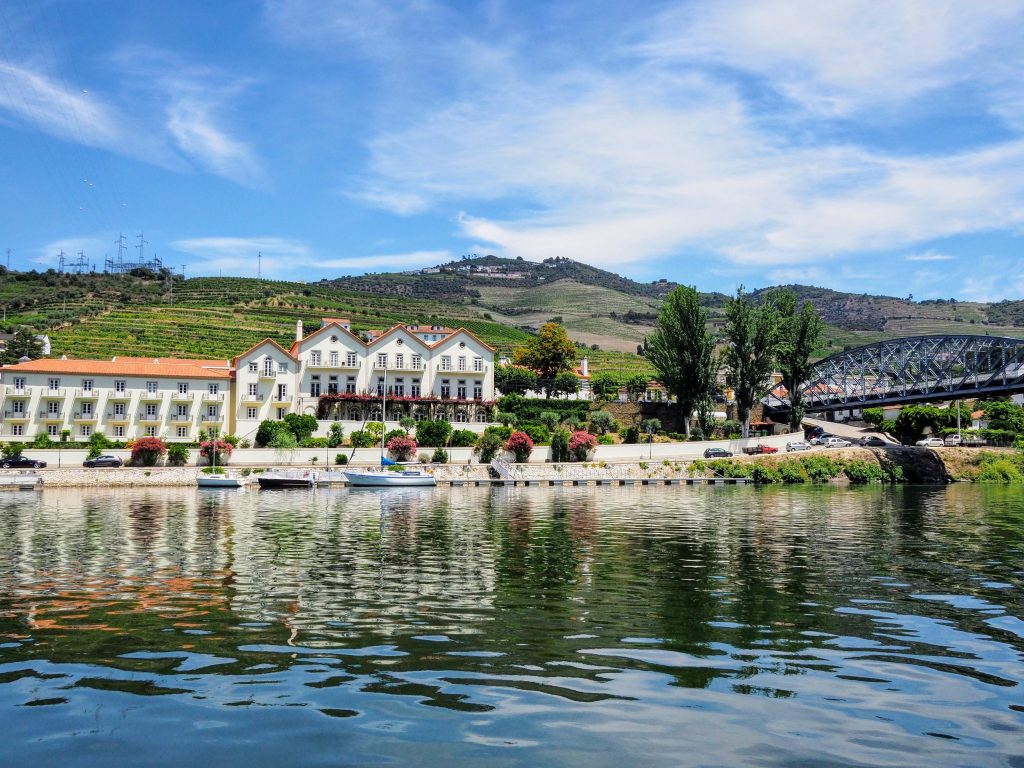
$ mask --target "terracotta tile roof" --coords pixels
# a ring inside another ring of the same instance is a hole
[[[341,325],[350,325],[351,323],[349,319],[343,318],[337,318],[323,317],[322,320],[322,325],[326,325],[331,323],[335,323]]]
[[[232,377],[228,360],[208,360],[161,358],[116,357],[109,360],[81,359],[40,359],[0,367],[3,372],[47,373],[77,375],[112,376],[140,376],[156,378],[166,377],[181,378],[205,378],[228,379]]]

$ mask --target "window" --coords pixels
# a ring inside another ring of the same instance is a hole
[[[216,405],[209,405],[207,412],[207,420],[217,420],[218,416],[219,407]]]
[[[388,357],[387,353],[377,353],[377,362],[376,367],[379,368],[386,369],[388,365]]]
[[[414,369],[422,369],[422,356],[419,354],[413,354],[411,358],[411,367]]]
[[[440,392],[440,397],[446,399],[450,397],[450,381],[446,379],[441,381]]]
[[[455,415],[455,421],[458,423],[464,423],[468,422],[468,418],[467,414],[463,411],[458,411]]]
[[[188,427],[178,426],[176,433],[178,438],[187,438],[189,430]]]
[[[145,436],[150,437],[156,437],[156,426],[147,426],[144,428]]]
[[[277,400],[282,401],[287,399],[287,384],[277,384]]]
[[[353,394],[356,392],[356,380],[354,376],[347,376],[346,381],[345,389],[346,393]]]
[[[258,409],[253,407],[248,407],[246,410],[247,419],[253,420],[258,417]]]
[[[410,393],[412,397],[421,397],[421,388],[420,379],[413,379],[410,387],[411,391]]]
[[[94,383],[92,379],[82,379],[82,388],[83,392],[92,392]]]
[[[188,418],[188,413],[189,409],[187,405],[181,405],[181,404],[177,406],[177,418]]]
[[[248,364],[248,371],[251,373],[258,373],[258,363],[255,361],[253,361]]]
[[[310,389],[310,395],[313,397],[319,397],[320,395],[321,387],[320,376],[314,376],[311,378]]]
[[[158,382],[154,381],[147,381],[146,386],[147,393],[153,394],[158,392]]]
[[[55,391],[60,389],[60,378],[50,378],[48,381],[48,386],[51,391]]]
[[[147,418],[153,418],[157,416],[157,405],[153,404],[147,404],[145,407],[145,414]]]
[[[483,365],[483,360],[479,357],[475,357],[473,361],[473,372],[481,372],[484,370]]]
[[[328,384],[328,395],[334,395],[338,394],[338,376],[330,376]]]
[[[114,383],[114,388],[115,392],[120,393],[125,392],[126,388],[126,380],[116,380]]]
[[[393,390],[393,394],[400,397],[404,396],[405,392],[404,379],[402,378],[397,378],[394,383]]]
[[[47,427],[47,432],[48,436],[53,437],[58,436],[59,432],[59,425],[53,424],[49,424]]]
[[[443,371],[448,371],[452,369],[452,361],[451,356],[445,355],[441,357],[440,369]]]
[[[384,388],[384,378],[380,376],[377,380],[376,394],[379,396],[383,394]]]
[[[250,383],[248,386],[248,395],[252,397],[258,397],[258,384],[254,383]]]
[[[358,367],[358,357],[357,353],[353,352],[348,352],[346,355],[346,367]]]
[[[458,370],[463,371],[467,370],[467,360],[465,356],[460,356],[458,359]]]
[[[13,400],[12,403],[12,414],[25,414],[25,401],[21,400]]]
[[[276,408],[277,416],[277,420],[282,420],[287,413],[287,408],[281,407]]]
[[[396,353],[395,358],[395,369],[403,369],[405,364],[404,363],[404,354]]]
[[[115,426],[113,429],[113,437],[125,437],[125,426]]]
[[[124,416],[126,411],[126,406],[124,402],[114,403],[114,416]]]
[[[26,384],[26,379],[23,377],[15,377],[13,381],[14,388],[16,392],[23,392],[25,388]]]
[[[274,375],[274,361],[268,357],[264,361],[263,371],[264,375],[269,377]]]
[[[47,402],[47,413],[51,415],[57,415],[60,413],[60,409],[61,403],[58,401],[54,401],[52,400]]]
[[[457,387],[457,399],[466,399],[467,388],[465,380],[459,380]]]
[[[288,365],[287,361],[279,361],[278,366],[278,373],[288,373]]]
[[[91,417],[93,413],[93,402],[85,402],[81,404],[81,415],[84,417]]]
[[[309,362],[310,365],[319,367],[321,364],[321,351],[314,351],[310,353]]]
[[[219,383],[208,383],[208,393],[215,396],[219,394]]]
[[[476,400],[481,400],[483,391],[482,386],[480,382],[475,382],[473,386],[473,398]]]
[[[417,409],[413,415],[414,420],[418,422],[425,420],[425,415],[422,409]]]
[[[330,367],[339,367],[339,356],[338,352],[333,351],[329,353],[329,363]]]
[[[84,437],[90,437],[92,428],[91,425],[80,425],[80,435]]]
[[[481,410],[477,410],[477,412],[475,415],[475,421],[478,423],[486,423],[486,413]]]
[[[24,425],[20,424],[12,425],[12,436],[23,436],[24,432]]]
[[[189,391],[189,384],[186,382],[179,382],[177,386],[179,394],[183,395],[187,395]]]

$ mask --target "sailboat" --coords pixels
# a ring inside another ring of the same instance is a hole
[[[397,464],[384,456],[385,446],[385,431],[382,429],[380,460],[381,470],[344,470],[343,474],[351,487],[396,487],[419,486],[436,486],[436,481],[432,474],[418,469],[395,471],[386,468]],[[381,389],[382,401],[382,408],[381,412],[382,424],[386,424],[386,383],[387,371],[385,367],[383,384]]]
[[[211,463],[212,471],[210,475],[200,474],[197,478],[197,484],[199,488],[240,488],[244,486],[244,479],[230,474],[216,475],[216,459],[217,455],[216,436],[211,433]]]

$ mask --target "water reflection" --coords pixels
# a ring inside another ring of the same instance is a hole
[[[338,764],[333,741],[344,734],[356,765],[414,756],[420,761],[486,758],[498,764],[677,764],[681,749],[710,762],[924,764],[937,761],[1006,764],[1021,742],[1023,496],[1018,489],[959,487],[858,490],[714,488],[414,489],[295,492],[148,490],[6,495],[0,503],[0,705],[12,734],[4,750],[69,764],[105,764],[86,749],[70,756],[59,749],[84,742],[122,750],[154,740],[212,748],[195,730],[214,717],[221,749],[241,749],[273,764]],[[250,738],[264,711],[276,712],[274,734]],[[288,745],[300,737],[322,746],[298,760]],[[103,710],[132,721],[123,729]]]

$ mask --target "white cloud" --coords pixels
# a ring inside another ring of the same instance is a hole
[[[61,239],[48,243],[41,247],[32,261],[47,268],[57,269],[59,265],[59,253],[63,251],[67,263],[78,260],[79,253],[83,253],[91,265],[95,265],[99,270],[103,267],[104,255],[110,247],[109,243],[94,236],[80,236]]]
[[[712,63],[757,74],[787,97],[817,112],[844,114],[871,106],[897,103],[940,87],[974,78],[989,62],[978,57],[987,53],[1019,54],[1019,41],[1024,33],[1024,8],[1014,0],[991,0],[982,4],[965,0],[833,0],[726,0],[722,2],[676,6],[659,16],[651,26],[651,37],[638,47],[644,54],[662,61]]]
[[[262,180],[264,175],[249,146],[231,136],[217,124],[214,106],[206,100],[189,96],[177,96],[169,106],[167,112],[167,128],[181,150],[198,161],[205,168],[213,173],[238,183],[252,185]]]
[[[923,262],[930,262],[949,261],[954,259],[953,255],[944,254],[930,249],[924,252],[905,256],[906,261]]]
[[[1024,258],[1007,258],[990,255],[986,255],[976,260],[968,274],[964,276],[963,282],[956,290],[957,295],[971,301],[997,301],[1008,298],[1020,298],[1024,293]]]
[[[188,262],[188,274],[208,274],[225,273],[255,276],[258,269],[263,276],[288,276],[313,265],[313,253],[308,245],[301,241],[275,237],[207,237],[177,240],[169,244],[177,250],[201,260]],[[258,265],[258,256],[262,252],[262,263]]]

